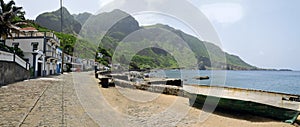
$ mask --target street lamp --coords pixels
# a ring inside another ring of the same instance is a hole
[[[60,16],[61,20],[61,33],[63,33],[63,13],[62,0],[60,0],[60,8],[61,18]]]
[[[60,10],[61,18],[60,16],[61,20],[61,31],[59,32],[63,33],[63,11],[62,4],[62,0],[60,0],[60,8],[61,6]],[[63,68],[64,64],[64,46],[62,49],[62,59],[61,70],[61,74],[63,74],[64,70],[63,71],[64,66]]]

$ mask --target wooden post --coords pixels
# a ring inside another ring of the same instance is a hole
[[[101,79],[101,84],[103,88],[108,88],[109,84],[109,79],[111,78],[101,78],[100,81]]]

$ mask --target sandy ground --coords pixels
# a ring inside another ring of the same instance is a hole
[[[179,121],[170,121],[166,120],[161,123],[149,124],[156,126],[173,126],[184,127],[191,126],[196,127],[200,126],[207,127],[241,127],[239,126],[248,127],[293,127],[293,125],[270,119],[246,114],[229,113],[215,112],[209,115],[207,118],[200,114],[204,114],[202,110],[191,107],[188,104],[188,99],[182,97],[146,92],[148,91],[135,90],[124,88],[117,87],[103,88],[99,87],[100,92],[101,92],[107,101],[116,111],[127,115],[136,118],[132,121],[137,121],[142,125],[149,125],[148,121],[137,120],[139,119],[148,118],[157,115],[161,115],[160,118],[163,119],[168,119],[168,115],[175,116],[179,113],[183,114],[187,113],[179,118]],[[169,108],[174,108],[175,112],[169,111],[173,113],[173,114],[168,113],[164,114],[164,111],[168,112]],[[153,119],[145,119],[150,121]],[[178,106],[174,106],[175,103]],[[183,111],[179,109],[184,109]]]

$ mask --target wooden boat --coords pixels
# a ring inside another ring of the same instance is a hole
[[[206,80],[210,78],[207,76],[197,76],[199,77],[194,77],[194,79],[202,80]]]
[[[184,85],[184,90],[186,91],[189,98],[189,102],[192,107],[202,108],[204,104],[208,106],[212,106],[216,105],[216,110],[222,110],[238,112],[247,113],[260,116],[267,117],[283,121],[289,123],[294,123],[298,116],[300,111],[299,95],[286,94],[282,93],[269,92],[265,91],[244,89],[239,88],[235,88],[216,86],[211,86],[189,85]]]

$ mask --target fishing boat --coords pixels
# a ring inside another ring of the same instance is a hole
[[[194,77],[194,79],[201,80],[208,80],[209,78],[209,76],[196,76],[198,77]]]
[[[204,105],[209,106],[216,106],[216,109],[230,111],[246,113],[271,118],[289,123],[294,123],[298,116],[300,111],[300,103],[299,101],[300,95],[296,95],[281,93],[272,92],[257,90],[246,89],[225,87],[221,86],[214,86],[192,85],[184,85],[184,89],[188,96],[190,105],[197,108],[202,108]]]

